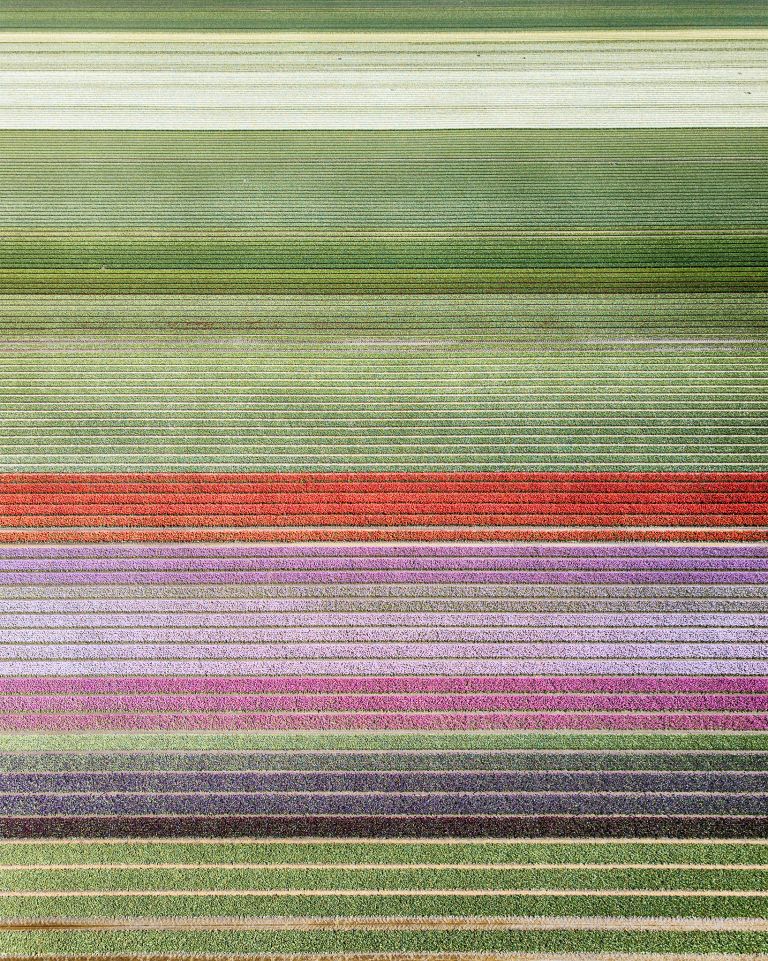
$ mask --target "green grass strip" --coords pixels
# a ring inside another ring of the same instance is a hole
[[[83,732],[68,734],[0,733],[0,752],[54,751],[209,750],[426,750],[515,750],[723,750],[727,751],[768,750],[768,733],[653,732],[617,733],[523,731],[511,732],[372,733],[368,732],[255,732],[231,733],[199,732]]]
[[[215,891],[223,896],[230,892],[253,891],[325,891],[331,889],[348,892],[419,891],[419,898],[428,896],[430,891],[436,891],[559,890],[580,890],[656,892],[701,891],[768,892],[768,872],[737,869],[696,870],[677,867],[661,870],[654,868],[622,868],[615,865],[608,871],[590,868],[554,868],[499,869],[498,865],[482,869],[445,867],[387,869],[361,866],[317,868],[309,865],[294,869],[282,867],[272,870],[263,867],[193,868],[138,866],[134,868],[69,868],[52,871],[41,865],[34,871],[0,871],[0,883],[9,891],[34,894],[53,891],[76,892],[132,891],[161,892]]]
[[[570,895],[566,894],[476,895],[440,895],[419,893],[418,898],[411,895],[350,894],[346,895],[229,895],[225,894],[167,895],[163,894],[130,896],[89,894],[85,897],[21,895],[0,898],[0,918],[129,918],[186,916],[257,917],[295,917],[478,916],[498,915],[527,916],[687,917],[698,918],[725,917],[765,918],[768,907],[768,893],[755,896],[733,895],[696,895],[690,896],[629,894]]]
[[[642,129],[505,129],[305,131],[194,131],[2,130],[3,161],[22,166],[33,160],[41,164],[59,160],[69,163],[86,159],[121,163],[140,161],[152,163],[165,159],[173,163],[186,160],[195,165],[265,161],[301,165],[310,162],[378,160],[440,163],[467,160],[478,163],[478,146],[489,161],[522,159],[553,162],[559,160],[616,162],[631,158],[649,161],[705,161],[720,169],[724,155],[730,160],[763,162],[768,142],[768,128],[697,128],[694,136],[688,128]],[[226,180],[226,171],[220,170],[218,176]],[[105,230],[106,222],[97,225]]]
[[[159,7],[150,0],[135,0],[129,5],[116,5],[106,0],[86,0],[66,9],[55,0],[11,0],[0,14],[0,30],[198,30],[215,31],[240,30],[341,31],[416,30],[439,31],[460,30],[509,30],[582,28],[741,27],[766,26],[768,19],[762,6],[752,0],[734,0],[727,4],[686,0],[665,6],[610,3],[605,0],[568,0],[555,6],[523,0],[475,0],[470,5],[451,0],[447,4],[426,0],[416,3],[390,3],[379,0],[360,2],[317,3],[310,0],[294,0],[271,7],[256,6],[243,0],[207,2],[203,0],[171,0]]]
[[[0,131],[4,199],[0,226],[21,242],[49,233],[151,231],[158,233],[220,230],[222,242],[243,230],[288,231],[358,234],[368,231],[461,231],[471,229],[640,228],[718,231],[766,227],[761,212],[768,180],[765,162],[767,131],[756,128],[724,131],[701,128],[694,137],[663,129],[566,131],[497,130],[406,132],[377,131],[215,132],[123,132],[118,136],[103,132]]]
[[[109,334],[112,355],[130,360],[136,347],[130,333],[153,334],[143,345],[143,357],[162,355],[164,345],[184,343],[177,360],[206,355],[213,339],[228,331],[253,335],[246,345],[260,357],[279,344],[292,344],[293,352],[311,352],[315,344],[335,343],[336,351],[358,349],[344,338],[348,335],[377,335],[381,352],[389,353],[391,338],[405,340],[430,336],[432,349],[440,353],[449,347],[441,338],[450,338],[450,346],[469,343],[476,352],[493,353],[498,342],[512,344],[523,354],[541,354],[541,339],[563,341],[561,349],[583,351],[582,341],[589,340],[595,355],[621,349],[621,339],[633,338],[633,348],[673,353],[677,340],[699,337],[729,340],[742,339],[755,346],[762,343],[768,324],[768,296],[751,294],[602,294],[570,295],[530,294],[439,295],[407,295],[398,297],[285,295],[238,297],[211,295],[206,297],[180,296],[40,295],[31,306],[27,297],[6,295],[0,303],[0,322],[9,332],[41,329],[51,333],[81,332]],[[218,346],[228,358],[242,353],[243,343]],[[64,342],[50,343],[51,358],[58,357]],[[651,341],[666,338],[660,346]],[[84,342],[81,348],[97,347]]]
[[[228,931],[184,932],[152,931],[100,932],[43,930],[26,932],[0,932],[0,956],[47,955],[63,958],[75,954],[199,954],[220,952],[228,956],[232,954],[289,953],[310,952],[340,954],[344,952],[536,951],[545,953],[605,951],[691,953],[768,952],[768,935],[748,932],[684,932],[665,931],[643,932],[589,931],[441,931],[251,932]]]
[[[632,269],[574,267],[561,270],[536,266],[526,270],[512,267],[463,269],[446,267],[430,268],[327,268],[318,263],[309,268],[262,268],[258,263],[245,269],[189,267],[163,270],[143,266],[132,269],[84,268],[67,270],[27,269],[0,269],[0,285],[10,293],[23,294],[123,294],[274,294],[300,291],[309,294],[445,294],[542,292],[562,293],[693,292],[768,291],[768,269],[757,267],[640,267]]]
[[[614,841],[595,842],[465,841],[434,842],[344,841],[179,841],[73,841],[0,842],[0,865],[16,865],[125,864],[197,864],[202,868],[207,864],[328,864],[453,864],[524,865],[549,864],[681,864],[768,865],[768,842],[717,841]]]

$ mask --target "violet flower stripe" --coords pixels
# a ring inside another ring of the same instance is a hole
[[[329,612],[302,614],[262,613],[135,613],[52,613],[0,614],[0,631],[19,630],[83,629],[114,630],[146,628],[159,629],[247,628],[252,630],[308,628],[319,627],[325,630],[339,628],[470,628],[495,629],[508,627],[557,629],[674,628],[697,630],[704,628],[759,629],[768,637],[768,613],[671,613],[625,614],[612,612],[593,614],[543,613],[407,613],[339,613]]]
[[[768,661],[743,659],[683,659],[676,661],[668,659],[538,659],[494,659],[366,660],[358,658],[352,660],[236,660],[116,660],[107,662],[79,660],[30,660],[0,661],[0,677],[104,675],[194,675],[207,677],[213,675],[238,676],[358,676],[397,675],[401,676],[436,675],[442,676],[485,675],[599,675],[725,675],[768,676]]]
[[[0,730],[13,732],[26,731],[66,732],[71,731],[167,730],[180,731],[328,731],[332,730],[379,731],[428,731],[435,732],[484,730],[645,731],[768,731],[768,714],[700,713],[663,714],[658,712],[642,713],[556,713],[552,711],[544,713],[390,713],[299,714],[294,712],[284,714],[214,713],[157,714],[118,713],[96,714],[0,714]]]
[[[259,598],[204,599],[192,597],[144,597],[98,595],[88,599],[69,599],[66,589],[37,588],[42,597],[8,597],[0,599],[0,623],[21,625],[33,618],[52,625],[57,617],[67,624],[89,621],[109,623],[129,615],[135,623],[147,620],[154,624],[165,618],[171,621],[183,616],[193,622],[237,623],[240,618],[248,622],[281,625],[339,622],[347,623],[363,617],[367,623],[397,623],[399,619],[407,619],[408,623],[444,619],[454,621],[514,623],[629,623],[635,620],[641,623],[731,623],[768,625],[768,591],[764,598],[676,598],[672,597],[575,599],[568,597],[521,597],[511,594],[495,597],[462,596],[455,598],[396,596],[385,598],[310,597],[305,599]]]
[[[535,710],[688,711],[768,711],[768,694],[672,694],[398,694],[394,695],[326,694],[267,695],[263,694],[113,695],[0,695],[0,712],[92,712],[96,711],[143,712],[227,712],[300,711],[304,712],[337,711],[399,712],[404,711],[466,711],[470,712]]]
[[[0,679],[0,694],[94,694],[105,693],[128,694],[217,693],[271,693],[278,694],[307,692],[328,693],[429,693],[529,693],[546,692],[553,693],[600,692],[622,694],[630,692],[751,693],[768,693],[768,677],[718,676],[615,677],[611,676],[571,677],[426,676],[416,677],[383,675],[378,677],[150,677],[5,678]]]
[[[654,793],[681,792],[768,793],[768,773],[740,772],[388,772],[309,772],[278,771],[272,772],[141,773],[136,772],[0,774],[0,793],[149,792],[191,792],[212,793],[235,792],[294,792],[298,791],[407,793],[416,792],[627,792],[646,791]]]
[[[734,603],[761,611],[768,605],[768,589],[767,585],[687,584],[682,585],[560,584],[484,584],[468,585],[420,583],[414,584],[314,584],[282,585],[174,585],[154,587],[121,584],[97,585],[93,584],[5,586],[0,592],[5,603],[90,601],[102,605],[124,600],[129,603],[155,602],[170,604],[188,600],[205,604],[222,602],[228,604],[306,604],[315,606],[298,610],[313,609],[326,610],[325,604],[390,605],[434,604],[439,605],[469,602],[490,605],[508,602],[527,605],[535,603],[620,604],[622,610],[647,611],[649,599],[675,605],[727,605]]]
[[[303,649],[330,649],[339,645],[384,645],[385,651],[395,650],[394,645],[437,644],[492,644],[497,647],[503,644],[529,645],[608,644],[682,644],[731,645],[738,643],[761,647],[768,641],[768,630],[756,628],[671,627],[623,628],[590,627],[578,628],[404,628],[400,627],[356,628],[210,628],[38,628],[0,629],[0,645],[113,645],[126,644],[216,645],[223,649],[239,643],[260,646],[297,646]]]
[[[388,544],[318,544],[310,543],[288,544],[220,545],[175,544],[147,545],[91,545],[0,546],[0,560],[36,557],[49,559],[168,558],[185,559],[228,558],[240,560],[250,558],[365,558],[408,557],[441,558],[505,557],[538,558],[574,557],[615,558],[768,558],[768,545],[752,544],[717,545],[687,544],[601,544],[547,543],[543,544],[469,543],[430,543],[426,544],[416,543]]]
[[[767,815],[768,811],[768,794],[701,793],[659,794],[641,791],[637,794],[576,792],[550,793],[456,793],[430,794],[339,793],[327,794],[311,792],[292,794],[273,793],[193,794],[133,794],[99,795],[90,792],[82,794],[11,794],[0,797],[0,815],[93,815],[192,814],[391,814],[413,815],[444,814],[688,814]]]
[[[42,558],[30,553],[29,557],[0,560],[0,572],[29,571],[56,573],[66,560],[66,570],[73,572],[199,572],[209,574],[215,572],[322,572],[445,571],[546,571],[681,570],[714,571],[725,570],[768,571],[768,557],[717,556],[713,557],[667,556],[663,557],[633,556],[586,557],[576,556],[548,557],[511,555],[436,557],[430,555],[411,557],[396,555],[381,557],[312,556],[236,558],[156,558],[139,556],[128,558]]]
[[[206,571],[130,570],[77,572],[64,569],[56,564],[56,571],[13,570],[0,573],[0,585],[43,585],[60,586],[130,584],[165,585],[184,584],[197,585],[276,584],[579,584],[612,585],[631,584],[684,585],[688,584],[759,585],[768,584],[768,569],[740,571],[726,566],[718,570],[682,569],[663,571],[647,566],[639,570],[629,570],[622,564],[614,570],[489,570],[344,570],[330,571],[326,569],[287,571],[258,571],[238,569],[234,571]]]
[[[272,644],[222,643],[197,644],[190,642],[178,644],[127,643],[38,643],[0,644],[0,661],[30,659],[34,660],[67,659],[86,661],[104,661],[144,659],[151,660],[259,659],[278,660],[302,658],[329,662],[351,658],[370,659],[515,659],[548,658],[587,659],[597,658],[684,659],[703,658],[768,660],[768,644],[730,644],[721,639],[721,643],[578,643],[369,643],[296,643]]]
[[[699,627],[597,628],[593,627],[573,628],[467,628],[389,627],[365,628],[203,628],[50,628],[0,629],[0,644],[145,644],[213,644],[221,646],[246,643],[262,645],[316,645],[320,648],[341,644],[412,644],[504,643],[527,644],[647,644],[654,643],[687,644],[695,643],[732,645],[735,641],[751,645],[768,643],[768,630],[757,628],[713,628]]]

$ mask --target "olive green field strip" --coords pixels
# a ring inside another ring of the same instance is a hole
[[[757,732],[638,732],[524,731],[440,732],[300,731],[288,732],[136,731],[132,732],[90,731],[85,739],[82,733],[22,732],[0,734],[0,770],[6,773],[89,771],[156,771],[283,770],[291,768],[314,770],[483,770],[490,764],[498,771],[531,770],[626,770],[693,771],[768,770],[768,735]],[[121,678],[101,681],[102,690],[121,689]]]
[[[240,961],[257,957],[265,961],[425,961],[540,961],[543,955],[549,961],[701,961],[767,961],[761,936],[752,933],[692,934],[684,930],[649,934],[631,932],[579,931],[575,933],[559,928],[540,930],[490,932],[470,930],[447,935],[440,933],[355,930],[324,937],[319,948],[318,934],[284,931],[274,934],[226,928],[206,931],[204,935],[194,932],[90,930],[72,927],[58,931],[41,925],[40,930],[0,934],[3,956],[18,961],[154,961]]]
[[[281,953],[273,951],[261,956],[272,961],[307,961],[311,958],[320,961],[390,961],[398,957],[404,961],[421,961],[425,953],[417,951],[405,951],[394,953],[390,951],[345,951],[332,954]],[[441,950],[430,954],[434,961],[536,961],[540,955],[526,951]],[[169,954],[165,953],[141,954],[111,952],[108,957],[117,961],[145,961],[150,958],[154,961],[177,961],[189,958],[198,961],[241,961],[254,955],[233,952],[219,953]],[[581,952],[578,957],[587,961],[672,961],[697,961],[702,955],[694,955],[689,952],[644,953],[612,951],[608,953]],[[738,954],[708,951],[707,956],[712,961],[764,961],[767,955],[760,953]],[[101,955],[70,953],[53,955],[47,951],[33,956],[52,961],[65,958],[69,961],[96,961]],[[549,961],[574,961],[574,953],[549,952]],[[2,955],[20,960],[32,957],[25,954]],[[56,941],[56,937],[46,939],[48,948]]]
[[[556,4],[522,0],[479,0],[468,5],[451,0],[447,3],[370,0],[359,2],[318,3],[311,0],[292,0],[274,7],[255,6],[244,0],[172,0],[160,6],[146,0],[121,5],[108,0],[78,0],[64,7],[55,0],[8,0],[0,15],[0,29],[34,31],[160,30],[171,31],[248,31],[271,30],[310,32],[365,30],[375,31],[526,30],[545,30],[610,28],[624,30],[672,28],[730,29],[768,26],[768,17],[763,6],[753,0],[734,0],[720,3],[685,0],[667,4],[571,0]]]
[[[547,339],[546,320],[516,343],[495,337],[492,320],[483,339],[473,342],[441,332],[424,341],[402,322],[381,336],[308,322],[303,337],[275,341],[269,334],[249,334],[247,340],[225,326],[203,336],[120,334],[25,336],[5,328],[6,353],[0,374],[0,468],[7,472],[74,472],[457,471],[593,470],[598,471],[765,471],[768,375],[765,342],[741,341],[723,324],[704,339],[683,314],[674,333],[650,343],[639,320],[624,335],[588,329],[572,340]],[[30,297],[25,322],[36,323],[35,297]],[[119,308],[126,323],[134,321],[129,308]]]
[[[417,951],[406,951],[395,954],[390,951],[345,951],[333,954],[279,953],[272,951],[267,955],[261,955],[271,961],[307,961],[311,958],[320,961],[391,961],[396,957],[408,961],[421,961],[425,953]],[[436,961],[536,961],[540,955],[526,951],[511,951],[505,950],[487,951],[443,950],[429,954]],[[611,951],[607,953],[582,952],[577,956],[585,961],[697,961],[700,956],[685,952],[644,953]],[[193,955],[181,954],[128,954],[124,953],[110,953],[108,957],[117,961],[145,961],[148,957],[155,961],[176,961],[180,958],[191,958],[206,961],[237,961],[254,955],[239,953],[197,953]],[[714,961],[765,961],[766,955],[760,953],[738,954],[707,951],[707,957]],[[64,957],[72,961],[94,961],[95,954],[56,954],[56,961]],[[575,954],[565,953],[548,954],[549,961],[573,961]],[[34,956],[53,961],[53,956],[48,952]],[[3,955],[21,960],[29,955]]]
[[[560,293],[400,294],[307,294],[299,292],[292,294],[72,294],[7,294],[0,301],[0,324],[7,337],[18,336],[20,346],[45,338],[63,338],[74,348],[89,350],[93,334],[107,335],[117,347],[131,348],[138,333],[143,344],[154,349],[175,344],[184,334],[204,347],[229,334],[236,334],[238,346],[301,345],[308,336],[324,345],[354,337],[383,341],[394,328],[403,344],[426,347],[478,344],[485,335],[512,349],[545,336],[550,343],[573,349],[586,340],[597,347],[615,342],[653,346],[693,340],[706,344],[717,340],[761,347],[768,332],[768,297],[765,292]]]
[[[269,33],[64,33],[3,32],[0,13],[0,127],[22,129],[280,129],[377,129],[516,128],[758,127],[768,125],[768,29],[640,33],[577,31],[556,36],[526,32],[360,33],[321,34]]]
[[[505,469],[759,469],[765,462],[765,132],[707,130],[690,139],[681,131],[488,131],[423,132],[81,133],[25,132],[1,134],[6,192],[0,211],[0,279],[5,283],[0,319],[10,351],[3,365],[0,463],[5,471]],[[72,190],[89,199],[71,204]]]
[[[7,294],[263,294],[300,296],[367,294],[456,294],[765,293],[766,281],[766,210],[768,206],[768,167],[765,130],[706,129],[689,138],[684,130],[280,131],[129,131],[0,131],[0,168],[5,188],[0,214],[0,279]]]
[[[8,956],[66,948],[65,955],[97,949],[99,954],[157,951],[184,952],[242,951],[245,955],[275,952],[424,951],[598,951],[679,952],[694,949],[707,956],[732,951],[749,957],[768,948],[768,930],[764,910],[768,847],[763,841],[513,841],[331,842],[308,839],[304,841],[45,841],[0,843],[0,943]]]
[[[722,918],[759,918],[754,905],[765,898],[768,864],[764,842],[726,841],[518,841],[334,842],[308,841],[67,841],[3,842],[0,846],[0,913],[7,924],[20,903],[28,903],[30,917],[41,920],[51,899],[62,918],[81,919],[92,898],[128,907],[125,919],[172,918],[173,899],[201,897],[211,910],[198,923],[214,927],[216,917],[229,918],[234,897],[257,899],[250,924],[256,930],[260,919],[301,919],[301,901],[308,900],[306,919],[328,917],[329,897],[343,898],[352,911],[329,911],[353,927],[355,918],[382,918],[385,906],[392,906],[392,918],[419,919],[424,928],[457,926],[455,899],[506,898],[506,910],[486,912],[488,928],[523,917],[557,917],[558,899],[572,899],[583,889],[602,910],[568,910],[575,917],[606,917],[619,929],[614,900],[637,898],[637,918],[690,918],[692,931],[702,915],[701,899],[723,899]],[[415,888],[435,902],[423,907],[397,898]],[[482,911],[459,911],[483,928]],[[534,896],[555,900],[530,909]],[[631,917],[625,917],[627,931],[632,929]],[[120,917],[104,911],[104,919]],[[284,899],[271,905],[269,898]]]

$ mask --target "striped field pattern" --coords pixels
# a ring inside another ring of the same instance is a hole
[[[768,11],[754,1],[531,0],[290,0],[266,6],[240,0],[7,0],[0,9],[0,959],[59,961],[768,961]]]

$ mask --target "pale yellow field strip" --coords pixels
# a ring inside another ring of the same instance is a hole
[[[554,31],[423,33],[161,33],[0,32],[0,126],[9,129],[281,130],[546,128],[768,126],[768,29],[736,30]]]
[[[601,29],[495,31],[458,31],[450,32],[410,31],[406,32],[390,31],[365,32],[361,31],[222,31],[0,31],[0,43],[84,44],[172,43],[202,45],[214,43],[237,44],[333,43],[398,44],[503,43],[546,43],[610,41],[646,42],[651,41],[686,42],[704,41],[713,42],[748,42],[768,40],[768,29],[761,27],[743,28]]]

